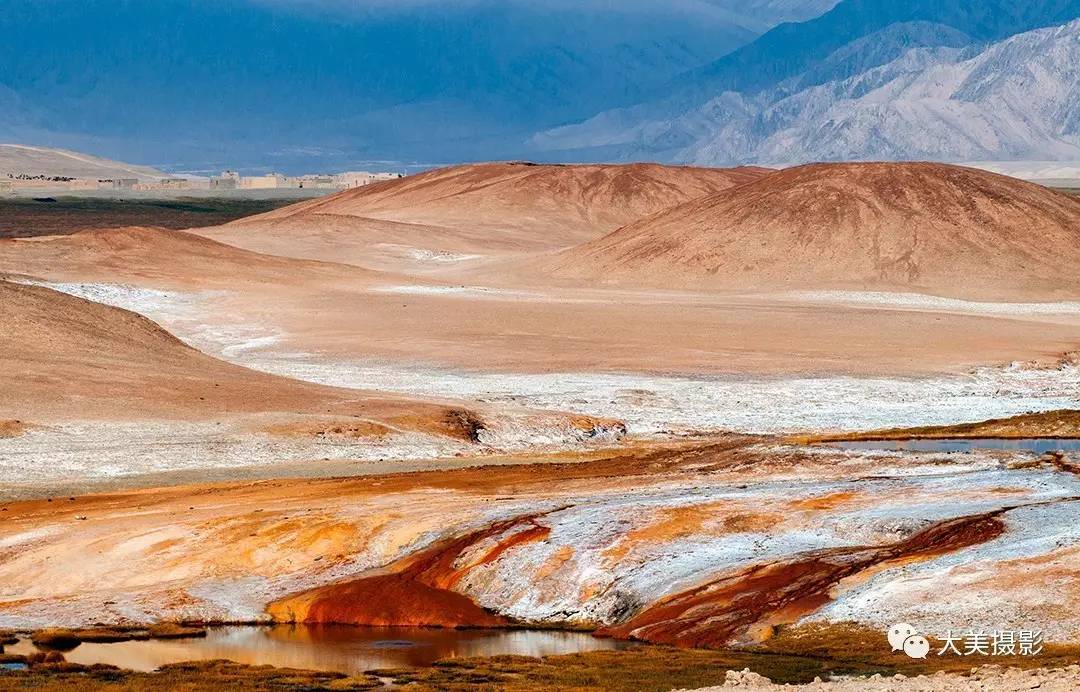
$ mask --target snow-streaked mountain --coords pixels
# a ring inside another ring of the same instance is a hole
[[[951,29],[924,24],[893,25],[862,40],[847,44],[816,66],[821,74],[805,73],[761,94],[721,93],[702,106],[665,117],[640,117],[644,111],[631,109],[601,115],[581,125],[546,132],[532,139],[535,146],[546,150],[603,148],[616,158],[652,158],[700,164],[728,164],[738,162],[780,163],[823,160],[912,159],[957,160],[1080,159],[1080,38],[1079,19],[1063,26],[1031,31],[980,48],[966,47],[963,35]],[[848,76],[869,53],[868,64],[899,53],[890,61]],[[842,78],[820,82],[832,70]]]
[[[925,22],[950,28],[967,35],[975,42],[992,42],[1030,30],[1063,24],[1080,16],[1080,0],[916,0],[843,0],[826,13],[804,22],[780,24],[752,42],[708,64],[685,73],[669,84],[662,100],[688,108],[698,105],[725,91],[737,91],[753,94],[770,89],[784,81],[812,69],[835,52],[849,44],[898,24]]]
[[[211,170],[222,165],[297,170],[313,167],[340,169],[375,159],[438,161],[516,157],[522,153],[520,142],[532,132],[641,100],[679,74],[707,63],[750,41],[780,21],[805,18],[829,7],[834,0],[543,0],[173,0],[44,0],[2,3],[0,27],[0,139],[86,150],[120,158]],[[4,88],[20,100],[29,116],[18,119],[32,129],[5,128]]]
[[[955,28],[934,22],[917,21],[893,24],[854,41],[844,46],[796,77],[781,84],[784,93],[792,93],[814,86],[855,76],[875,67],[887,64],[901,57],[913,48],[922,47],[944,47],[959,48],[971,45],[974,41],[969,35]]]

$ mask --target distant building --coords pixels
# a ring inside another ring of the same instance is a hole
[[[14,185],[12,181],[8,180],[0,180],[0,191],[10,191],[14,189]]]
[[[231,171],[224,171],[221,175],[210,179],[210,189],[237,189],[240,185],[240,177],[238,173]]]
[[[133,189],[140,182],[135,178],[121,178],[112,180],[114,189]]]
[[[331,175],[327,174],[313,174],[298,176],[288,176],[278,173],[272,173],[256,176],[242,176],[235,171],[227,170],[217,176],[202,180],[202,185],[217,190],[232,190],[236,189],[255,190],[278,189],[312,189],[339,190],[363,186],[382,181],[402,178],[403,174],[395,173],[356,171]],[[191,179],[165,179],[160,184],[163,188],[180,189],[198,187]]]
[[[337,183],[336,176],[324,175],[307,175],[296,179],[296,187],[308,189],[339,189],[340,185]]]
[[[346,172],[333,176],[337,187],[344,188],[350,188],[359,187],[387,180],[397,179],[403,176],[397,173],[375,173],[360,171],[353,171],[351,172]]]
[[[263,176],[247,176],[240,178],[240,187],[244,189],[274,189],[287,187],[285,176],[275,173],[271,173]]]

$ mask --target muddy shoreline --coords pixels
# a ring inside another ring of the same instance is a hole
[[[828,678],[841,680],[814,688],[827,689],[861,681],[866,688],[888,679],[896,690],[922,679],[920,690],[963,689],[966,681],[1045,680],[1051,682],[1075,678],[1078,648],[1050,644],[1039,657],[1005,657],[992,660],[931,657],[923,662],[890,652],[881,633],[856,626],[839,624],[826,627],[785,628],[769,644],[737,649],[708,650],[645,646],[617,651],[599,651],[537,657],[513,655],[448,659],[415,668],[383,668],[348,674],[338,671],[309,671],[217,661],[195,661],[167,664],[151,672],[137,672],[104,664],[67,663],[60,653],[26,655],[0,655],[8,670],[0,672],[0,683],[31,684],[54,690],[78,680],[82,690],[121,682],[133,689],[182,683],[208,689],[228,681],[247,684],[273,684],[276,689],[356,689],[377,686],[419,685],[419,689],[464,689],[480,684],[507,690],[566,689],[590,680],[590,689],[661,691],[721,685],[737,677],[744,685],[805,684]]]

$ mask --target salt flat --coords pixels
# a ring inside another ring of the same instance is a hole
[[[163,291],[122,285],[51,283],[50,288],[144,313],[196,347],[253,369],[328,386],[470,400],[613,417],[625,421],[631,433],[644,433],[730,430],[757,433],[854,431],[890,427],[943,425],[1074,407],[1080,402],[1080,367],[1073,360],[1035,364],[1014,363],[930,376],[875,376],[858,373],[861,363],[852,363],[853,373],[804,376],[782,373],[766,376],[759,373],[676,375],[645,372],[597,372],[566,370],[559,372],[485,371],[404,359],[343,360],[323,353],[285,350],[304,343],[281,330],[266,332],[267,325],[238,322],[223,324],[213,317],[219,300],[230,306],[243,299],[222,291],[193,293]],[[966,301],[902,295],[895,300],[935,315],[970,308]],[[1065,305],[1059,310],[1014,310],[1011,304],[978,303],[970,310],[984,315],[1080,316]],[[852,300],[848,294],[794,295],[808,303]],[[485,301],[494,296],[507,303],[517,298],[494,290],[490,296],[475,287],[469,294]],[[885,302],[888,317],[896,302]],[[870,294],[865,300],[877,300],[880,294]]]

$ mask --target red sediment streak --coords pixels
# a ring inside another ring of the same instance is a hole
[[[269,605],[267,610],[275,620],[313,624],[344,624],[374,626],[495,627],[512,624],[508,618],[487,611],[462,594],[453,591],[453,587],[474,568],[493,562],[512,548],[531,542],[545,539],[551,530],[536,523],[537,514],[495,523],[475,532],[444,541],[396,562],[383,573],[318,588],[288,597]],[[483,541],[511,532],[476,560],[461,566],[461,558],[468,549]]]
[[[1000,518],[1001,510],[990,513],[940,522],[898,543],[880,547],[858,547],[817,551],[795,560],[751,567],[659,601],[624,623],[598,631],[601,635],[688,647],[722,647],[746,636],[748,629],[758,623],[774,625],[793,622],[831,601],[831,590],[842,580],[872,567],[893,561],[925,559],[995,539],[1006,530]]]
[[[302,617],[296,620],[311,624],[344,624],[374,626],[405,626],[454,628],[463,627],[495,627],[510,624],[506,618],[490,613],[465,596],[449,590],[436,588],[411,579],[406,575],[398,573],[370,577],[343,584],[326,587],[308,604]],[[271,612],[278,619],[272,606]]]
[[[550,533],[550,528],[537,524],[531,520],[532,526],[523,530],[514,533],[501,540],[478,561],[456,570],[449,574],[443,582],[443,588],[451,588],[455,585],[475,567],[492,563],[505,553],[515,547],[529,543],[546,539]]]

